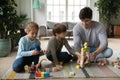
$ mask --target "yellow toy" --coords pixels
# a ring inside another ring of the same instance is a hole
[[[76,69],[80,69],[80,65],[76,65]]]
[[[81,52],[80,65],[83,69],[84,65],[86,65],[90,64],[90,60],[89,62],[90,58],[89,60],[90,50],[88,46],[88,43],[86,42],[85,41],[84,46],[85,47],[81,48]]]

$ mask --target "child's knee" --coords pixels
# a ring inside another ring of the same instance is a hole
[[[19,65],[14,65],[12,66],[13,70],[14,71],[18,73],[22,71],[23,70],[20,66],[19,68]]]
[[[15,72],[22,72],[20,71],[24,69],[23,63],[23,59],[21,58],[17,59],[16,59],[13,64],[12,67]]]

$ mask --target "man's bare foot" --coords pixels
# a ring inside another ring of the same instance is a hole
[[[98,64],[98,65],[102,65],[102,59],[100,58],[97,60]]]
[[[108,62],[106,58],[104,58],[103,61],[105,64],[105,65],[109,63]]]
[[[98,65],[104,66],[104,65],[108,64],[108,62],[106,58],[100,58],[96,61],[98,61]]]

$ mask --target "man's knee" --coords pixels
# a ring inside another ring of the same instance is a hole
[[[112,56],[113,54],[113,50],[111,48],[107,48],[105,51],[105,57],[108,58]]]

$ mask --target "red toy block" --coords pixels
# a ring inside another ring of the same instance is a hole
[[[36,71],[35,76],[37,77],[41,77],[41,72],[40,71]]]

